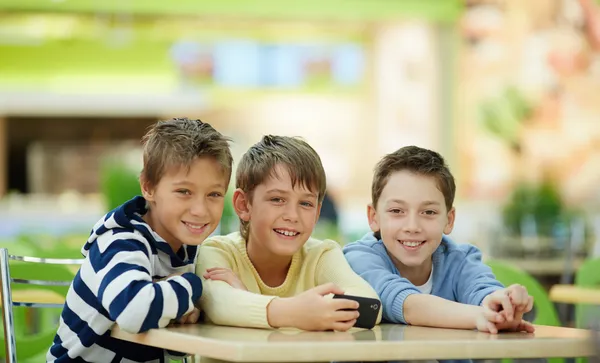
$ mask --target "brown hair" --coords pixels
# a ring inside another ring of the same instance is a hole
[[[449,212],[453,205],[456,189],[454,178],[443,158],[440,154],[434,151],[414,146],[406,146],[392,153],[385,155],[377,164],[374,170],[372,186],[372,204],[375,209],[382,192],[389,178],[393,173],[405,170],[418,174],[433,177],[436,181],[438,188],[444,196],[446,208]]]
[[[248,150],[242,157],[237,168],[236,177],[236,187],[246,193],[248,200],[252,199],[254,189],[269,177],[274,176],[276,166],[280,165],[286,168],[290,175],[293,188],[298,183],[313,192],[318,193],[318,202],[322,203],[326,189],[326,175],[319,156],[311,146],[301,139],[293,137],[266,135],[259,142],[252,146]],[[243,238],[248,239],[249,227],[247,222],[240,220],[240,231]]]
[[[174,118],[166,121],[159,121],[150,127],[142,139],[143,149],[143,169],[141,173],[142,179],[154,186],[158,184],[168,167],[175,166],[182,166],[189,167],[196,158],[203,157],[212,157],[221,165],[223,174],[229,184],[232,167],[232,158],[229,146],[230,139],[224,136],[213,128],[210,124],[201,121],[184,118]]]

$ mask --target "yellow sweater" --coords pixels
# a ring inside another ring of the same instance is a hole
[[[227,235],[209,238],[199,248],[196,266],[196,274],[200,276],[210,267],[223,267],[231,269],[247,287],[248,291],[239,290],[222,281],[203,280],[203,292],[200,301],[200,309],[204,311],[209,320],[216,324],[245,327],[270,328],[267,319],[267,306],[275,297],[292,297],[319,285],[331,282],[344,290],[346,294],[365,297],[378,298],[376,293],[369,284],[354,272],[346,261],[341,249],[336,242],[329,240],[322,241],[310,238],[305,244],[293,257],[287,276],[283,284],[277,287],[270,287],[264,283],[248,257],[245,241],[238,232]],[[381,321],[381,310],[377,322]]]

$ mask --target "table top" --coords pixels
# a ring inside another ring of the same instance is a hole
[[[587,287],[582,287],[574,285],[566,285],[559,284],[552,286],[549,292],[549,299],[555,302],[577,304],[582,303],[600,305],[600,289]]]
[[[305,362],[368,360],[374,361],[421,359],[455,359],[561,357],[589,356],[595,354],[588,330],[545,326],[537,326],[534,334],[520,333],[503,333],[496,335],[474,331],[420,327],[395,324],[381,324],[372,330],[352,329],[347,332],[308,332],[289,329],[272,330],[229,327],[204,324],[172,326],[160,329],[154,329],[142,334],[129,334],[115,327],[112,332],[113,337],[142,344],[228,361],[248,362],[252,361]]]

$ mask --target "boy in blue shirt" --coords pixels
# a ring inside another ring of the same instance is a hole
[[[360,240],[345,246],[344,253],[354,271],[372,285],[381,298],[383,310],[383,319],[389,322],[434,327],[472,329],[493,333],[503,330],[534,332],[534,326],[523,319],[523,314],[532,310],[533,299],[522,285],[513,285],[507,288],[496,280],[490,268],[481,261],[481,253],[476,247],[466,244],[457,244],[444,235],[451,234],[455,218],[453,203],[456,189],[454,179],[442,156],[433,151],[409,145],[385,156],[376,166],[372,186],[372,204],[368,206],[368,220],[372,231]]]
[[[68,292],[55,339],[46,356],[46,362],[166,362],[170,356],[183,357],[177,353],[111,338],[111,331],[115,324],[122,330],[132,333],[140,333],[155,328],[164,327],[172,321],[183,323],[196,323],[200,312],[193,307],[202,294],[202,280],[193,272],[197,248],[215,229],[220,221],[224,205],[224,198],[231,175],[232,159],[227,139],[208,124],[200,121],[183,118],[154,124],[144,137],[143,169],[140,176],[141,196],[136,197],[107,214],[97,222],[82,250],[85,259]]]

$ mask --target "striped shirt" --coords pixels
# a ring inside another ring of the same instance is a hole
[[[177,319],[191,311],[202,292],[201,279],[193,273],[197,246],[183,246],[175,254],[169,244],[145,223],[141,216],[146,212],[146,200],[138,196],[105,215],[94,227],[87,242],[82,249],[85,261],[76,275],[69,289],[61,316],[59,328],[46,358],[47,362],[168,362],[168,358],[180,357],[184,354],[118,340],[110,337],[111,329],[116,323],[122,330],[133,333],[140,333],[153,328],[164,327],[173,319]],[[173,274],[182,274],[159,282],[153,281]]]

